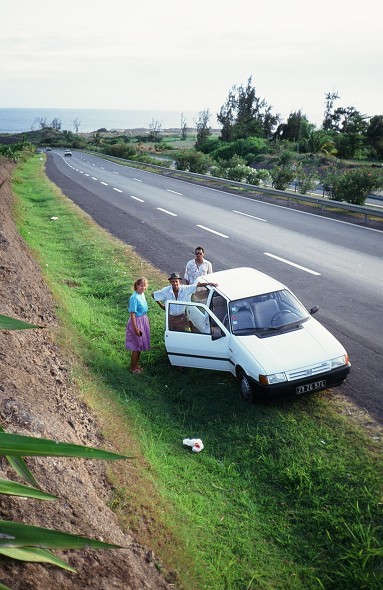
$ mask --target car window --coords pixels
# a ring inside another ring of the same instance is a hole
[[[304,321],[308,318],[308,312],[293,295],[288,289],[283,290],[243,299],[230,302],[229,307],[231,327],[233,333],[250,333],[259,330],[273,330],[293,324]]]
[[[227,300],[223,296],[216,292],[214,292],[210,305],[210,309],[214,314],[223,324],[227,326],[228,322],[228,309]]]

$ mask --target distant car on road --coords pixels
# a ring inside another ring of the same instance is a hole
[[[45,149],[46,152],[51,151],[52,151],[52,148],[50,147],[46,147],[46,151]]]
[[[165,345],[171,365],[231,372],[238,378],[243,396],[250,402],[259,396],[268,398],[289,395],[295,396],[338,386],[346,379],[351,367],[346,351],[334,336],[311,315],[318,310],[317,306],[308,311],[286,286],[269,276],[252,268],[235,268],[199,277],[199,282],[214,282],[218,286],[199,287],[193,297],[193,301],[166,301]],[[185,315],[185,331],[170,330],[169,313],[173,315]]]
[[[66,149],[64,153],[64,155],[65,157],[70,156],[72,156],[72,153],[70,149]]]

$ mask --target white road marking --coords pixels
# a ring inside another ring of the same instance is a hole
[[[85,176],[89,177],[89,174],[85,173]]]
[[[117,188],[113,187],[113,190],[118,191],[116,192],[122,193],[123,191]]]
[[[145,202],[144,200],[135,196],[131,196],[133,195],[129,196],[133,199],[143,203],[144,202]]]
[[[231,211],[240,215],[252,218],[260,221],[267,222],[267,220],[262,218],[261,218],[248,214],[235,210],[233,210]]]
[[[82,174],[84,174],[84,172],[80,170],[79,172]]]
[[[289,265],[309,273],[320,277],[321,273],[317,272],[285,259],[270,253],[264,252],[264,255],[268,256],[285,263]]]
[[[101,181],[101,185],[102,184],[106,186],[108,186],[108,183],[107,183],[103,181]]]
[[[161,211],[169,215],[173,216],[177,216],[178,215],[174,213],[162,208],[157,208],[157,210]]]
[[[183,194],[179,192],[171,190],[172,189],[166,189],[168,193],[169,192],[177,195],[183,196]]]
[[[98,179],[95,177],[91,177],[92,179],[97,181]]]
[[[212,233],[221,236],[219,237],[228,238],[230,237],[226,235],[212,229],[202,225],[197,224],[197,228],[198,227]]]
[[[132,179],[138,182],[142,182],[142,180],[132,177],[134,178]]]
[[[113,173],[119,175],[119,172],[115,171],[113,171]]]

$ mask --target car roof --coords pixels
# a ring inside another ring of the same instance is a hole
[[[261,272],[249,267],[242,267],[221,271],[199,277],[199,281],[214,282],[219,284],[215,289],[231,300],[235,300],[251,296],[268,293],[286,288],[283,284],[269,276]]]

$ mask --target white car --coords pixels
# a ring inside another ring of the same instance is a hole
[[[67,157],[71,157],[72,155],[72,153],[70,149],[66,149],[64,153],[64,156]]]
[[[200,277],[198,281],[218,283],[216,287],[209,286],[198,288],[192,301],[166,301],[165,345],[171,365],[232,372],[240,381],[242,394],[249,402],[260,396],[299,395],[340,385],[346,379],[351,367],[346,350],[331,333],[312,317],[317,307],[308,311],[286,286],[265,274],[251,268],[235,268]],[[169,303],[179,306],[179,315],[186,314],[186,331],[173,331],[168,328]]]

